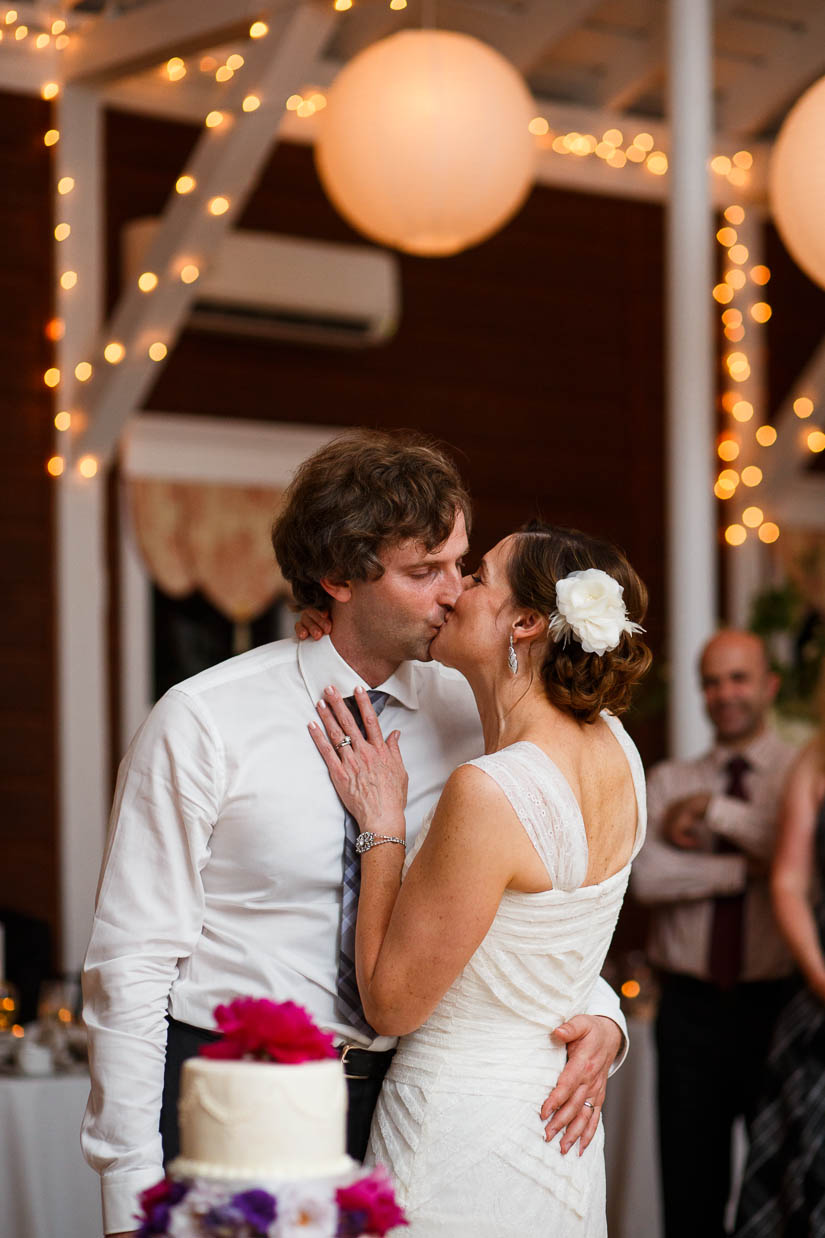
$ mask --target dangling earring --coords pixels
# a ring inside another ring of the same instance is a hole
[[[513,676],[517,676],[519,667],[517,655],[515,650],[512,631],[509,636],[508,659],[508,666]]]

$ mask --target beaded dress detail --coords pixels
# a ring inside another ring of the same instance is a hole
[[[607,953],[629,879],[630,863],[600,884],[584,886],[589,855],[584,820],[571,788],[552,759],[532,743],[522,742],[470,762],[492,778],[506,795],[547,870],[553,889],[535,894],[506,891],[487,935],[424,1025],[402,1039],[382,1089],[373,1123],[366,1164],[381,1163],[389,1168],[410,1223],[406,1238],[601,1238],[606,1232],[602,1125],[582,1157],[576,1147],[562,1157],[559,1136],[546,1144],[539,1110],[566,1063],[566,1048],[550,1042],[549,1031],[586,1008]],[[644,771],[635,747],[616,718],[602,714],[629,761],[637,800],[637,826],[631,861],[643,843],[645,827]],[[405,871],[426,833],[427,822]]]

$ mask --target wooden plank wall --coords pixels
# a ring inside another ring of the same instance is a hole
[[[0,94],[0,331],[3,448],[0,452],[0,906],[46,919],[57,931],[58,893],[56,824],[54,650],[54,594],[52,576],[52,502],[54,485],[44,469],[52,444],[52,400],[42,376],[53,360],[43,329],[51,313],[51,223],[49,156],[41,138],[49,125],[49,104],[16,95]]]

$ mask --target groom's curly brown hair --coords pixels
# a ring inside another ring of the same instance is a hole
[[[283,576],[290,583],[297,606],[327,610],[331,599],[320,583],[324,577],[337,583],[352,580],[376,580],[384,573],[380,555],[387,548],[410,538],[423,543],[429,553],[448,539],[460,510],[470,527],[470,498],[454,464],[437,444],[415,433],[359,430],[334,439],[301,464],[285,494],[284,505],[274,522],[271,541]]]

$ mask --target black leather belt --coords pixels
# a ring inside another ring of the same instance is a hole
[[[336,1048],[344,1066],[345,1077],[355,1079],[383,1078],[390,1064],[395,1053],[394,1048],[382,1051],[374,1051],[350,1044],[343,1044]]]

